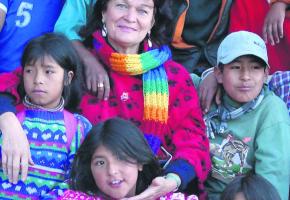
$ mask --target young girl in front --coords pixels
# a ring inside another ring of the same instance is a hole
[[[71,171],[71,181],[70,183],[72,190],[68,190],[59,199],[63,200],[76,199],[99,200],[129,198],[144,191],[151,183],[153,179],[162,173],[159,163],[150,148],[140,130],[130,122],[119,118],[113,118],[100,123],[91,130],[76,154]],[[179,193],[171,193],[166,196],[159,198],[165,200],[173,199],[176,200],[196,200],[197,196],[193,195],[187,197],[183,194]]]
[[[0,199],[42,199],[54,197],[63,194],[63,190],[68,188],[67,180],[72,162],[76,151],[85,137],[91,126],[87,119],[77,114],[73,114],[68,111],[76,110],[78,104],[81,97],[81,66],[78,55],[71,45],[70,41],[61,35],[50,33],[31,40],[25,49],[22,57],[23,75],[23,79],[19,88],[19,93],[23,99],[23,103],[17,115],[28,138],[33,164],[29,166],[28,172],[28,176],[25,182],[21,181],[10,183],[5,174],[11,173],[4,168],[0,170]]]

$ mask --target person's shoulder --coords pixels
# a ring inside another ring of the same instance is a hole
[[[264,98],[259,106],[260,107],[255,108],[260,111],[258,111],[261,121],[273,124],[281,122],[289,123],[289,119],[288,110],[286,105],[284,101],[273,93],[273,92],[268,89],[266,89]]]
[[[269,107],[270,110],[285,109],[287,110],[285,102],[272,91],[271,91],[268,89],[265,90],[265,95],[263,100],[262,103],[263,106]]]

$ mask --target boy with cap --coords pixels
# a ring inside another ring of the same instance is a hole
[[[212,165],[212,172],[206,183],[206,187],[210,200],[218,199],[221,193],[229,182],[235,177],[239,175],[251,172],[261,175],[274,185],[280,195],[282,200],[288,200],[288,193],[290,169],[290,147],[288,144],[290,140],[290,121],[285,103],[271,92],[264,83],[266,81],[269,69],[267,53],[266,47],[264,41],[257,35],[253,33],[245,31],[238,31],[230,34],[223,40],[218,49],[217,62],[217,66],[214,70],[215,75],[218,82],[223,88],[222,102],[219,106],[213,105],[209,113],[204,116],[207,127],[207,134],[210,139],[210,145]]]

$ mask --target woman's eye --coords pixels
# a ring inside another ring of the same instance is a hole
[[[144,14],[148,14],[148,11],[143,9],[139,9],[138,12],[139,13],[143,15]]]
[[[116,6],[123,9],[127,8],[127,5],[125,4],[117,4]]]

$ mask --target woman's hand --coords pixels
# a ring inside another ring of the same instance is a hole
[[[264,21],[263,30],[263,37],[266,43],[267,42],[269,41],[271,45],[274,45],[279,43],[280,42],[280,38],[283,38],[283,26],[287,4],[283,2],[276,2],[272,4],[270,9],[267,14]]]
[[[198,89],[199,91],[199,96],[202,109],[204,114],[206,114],[209,110],[213,100],[215,98],[216,103],[219,104],[221,103],[221,96],[220,89],[218,85],[217,81],[213,72],[210,72],[206,77],[200,84]]]
[[[133,197],[122,199],[125,200],[155,200],[162,196],[164,196],[169,193],[174,191],[175,190],[177,186],[175,181],[171,179],[167,179],[163,177],[155,177],[157,178],[153,179],[151,185],[144,191],[140,194]]]
[[[73,44],[76,49],[78,52],[85,66],[85,78],[87,87],[92,93],[96,94],[98,99],[102,99],[106,100],[109,98],[110,88],[109,78],[107,73],[103,66],[102,65],[90,51],[86,49],[82,43],[78,41],[74,41]]]
[[[2,134],[3,141],[2,144],[2,164],[3,172],[8,176],[9,182],[16,184],[18,181],[19,175],[21,172],[21,180],[24,181],[26,180],[28,172],[28,166],[29,164],[33,165],[34,164],[31,158],[30,147],[26,135],[23,130],[21,125],[14,113],[10,112],[5,112],[0,117],[0,127]]]

